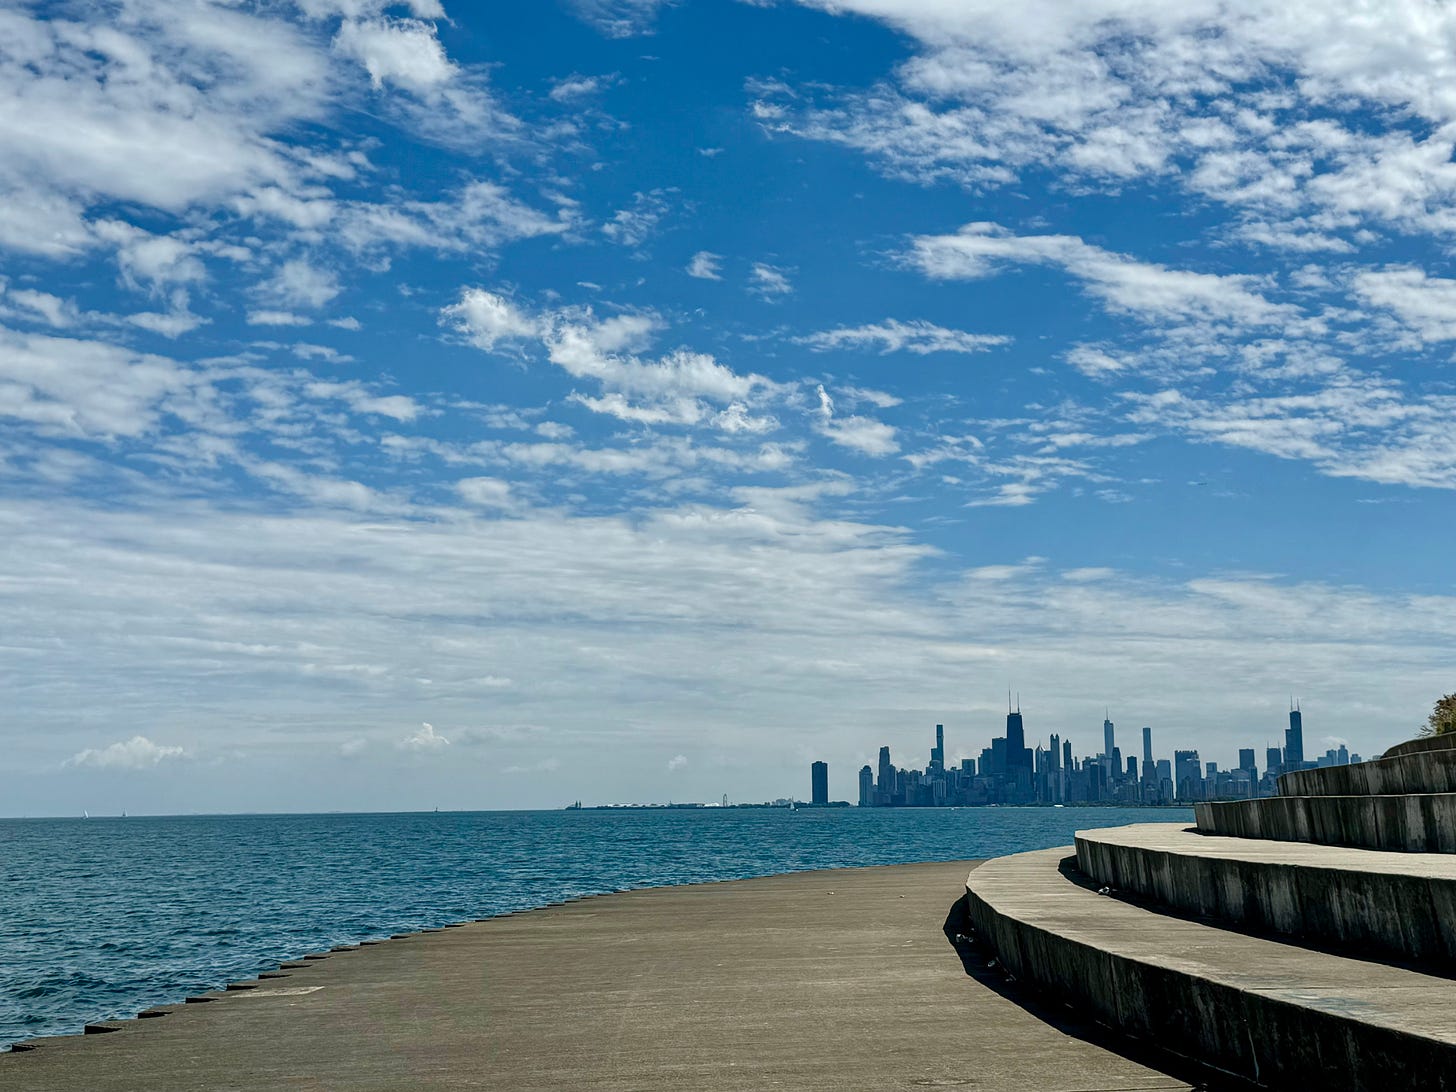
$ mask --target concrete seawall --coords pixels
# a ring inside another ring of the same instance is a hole
[[[9,1092],[174,1092],[285,1089],[397,1092],[416,1089],[488,1089],[492,1092],[684,1092],[994,1089],[1000,1092],[1189,1092],[1190,1084],[1048,1024],[1002,994],[998,977],[963,959],[942,930],[963,897],[968,862],[809,873],[612,895],[307,958],[199,1002],[165,1007],[159,1017],[98,1026],[96,1034],[39,1040],[34,1050],[0,1056],[0,1087]]]
[[[1078,833],[1076,841],[1077,867],[1096,883],[1152,900],[1185,913],[1215,918],[1245,929],[1289,935],[1359,953],[1424,962],[1438,967],[1456,967],[1456,858],[1210,836],[1181,829],[1175,824],[1143,824]]]
[[[1447,746],[1421,750],[1354,764],[1283,773],[1277,780],[1280,796],[1344,796],[1410,794],[1439,794],[1456,792],[1456,751]]]
[[[1194,804],[1198,829],[1210,833],[1245,838],[1351,846],[1403,852],[1456,853],[1456,793],[1411,795],[1278,797],[1226,802],[1201,802]]]
[[[1350,1092],[1449,1092],[1456,1087],[1456,1000],[1450,980],[1299,948],[1161,914],[1154,910],[1099,895],[1064,872],[1063,863],[1075,862],[1067,848],[998,858],[972,873],[967,885],[971,916],[976,929],[1011,972],[1055,998],[1131,1035],[1212,1064],[1266,1088],[1330,1088]]]

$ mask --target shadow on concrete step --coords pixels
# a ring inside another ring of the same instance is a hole
[[[1186,1083],[1199,1092],[1255,1092],[1260,1087],[1142,1040],[1131,1038],[1103,1024],[1079,1018],[1073,1005],[1015,979],[978,942],[970,919],[968,898],[965,894],[950,906],[942,930],[957,956],[967,977],[1011,1002],[1059,1032]],[[1075,856],[1061,862],[1064,872],[1070,864],[1075,873]],[[1083,886],[1090,884],[1086,877],[1076,872]]]

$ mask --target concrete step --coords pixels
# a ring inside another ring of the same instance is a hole
[[[1442,747],[1433,749],[1404,751],[1366,762],[1291,772],[1281,775],[1277,780],[1280,796],[1339,796],[1417,794],[1436,794],[1456,792],[1456,749]]]
[[[1397,744],[1389,748],[1378,757],[1388,758],[1411,754],[1450,749],[1456,748],[1456,732],[1437,735],[1423,736]]]
[[[1096,893],[1060,870],[1071,848],[1023,854],[993,860],[972,872],[967,882],[969,911],[980,942],[1019,980],[1130,1035],[1270,1088],[1336,1088],[1352,1092],[1456,1090],[1456,991],[1449,980],[1386,965],[1320,953],[1179,918]]]
[[[1409,852],[1456,853],[1456,793],[1365,796],[1288,796],[1227,802],[1201,802],[1194,804],[1198,829],[1210,834]]]
[[[1075,836],[1078,867],[1098,884],[1161,903],[1181,912],[1220,920],[1238,928],[1284,934],[1318,944],[1337,946],[1356,955],[1417,961],[1443,971],[1456,971],[1456,855],[1407,853],[1207,835],[1178,824],[1159,823],[1082,831]]]

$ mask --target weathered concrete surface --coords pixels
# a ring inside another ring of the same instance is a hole
[[[1277,780],[1280,796],[1338,796],[1416,794],[1440,794],[1456,792],[1456,749],[1446,747],[1415,751],[1354,764],[1283,773]]]
[[[495,1092],[667,1092],[976,1089],[1034,1092],[1188,1089],[1189,1085],[1057,1030],[968,974],[941,930],[949,909],[963,893],[967,863],[796,874],[757,880],[618,894],[331,955],[206,1004],[178,1005],[162,1019],[123,1022],[113,1034],[43,1040],[33,1052],[0,1055],[0,1087],[9,1092],[236,1089],[347,1090],[489,1089]]]
[[[1408,852],[1456,853],[1456,793],[1412,795],[1279,797],[1225,802],[1200,802],[1194,804],[1198,828],[1208,833],[1250,838],[1305,842]]]
[[[1456,1090],[1456,991],[1449,980],[1384,965],[1315,952],[1174,917],[1095,893],[1059,870],[1071,848],[999,858],[972,872],[967,883],[972,916],[979,934],[1015,976],[1037,984],[1126,1032],[1192,1056],[1218,1062],[1224,1069],[1269,1088],[1326,1088],[1352,1092]]]
[[[1296,843],[1281,843],[1202,834],[1178,824],[1159,823],[1078,832],[1075,839],[1078,868],[1096,883],[1154,900],[1186,913],[1217,918],[1242,928],[1282,933],[1319,943],[1341,945],[1357,953],[1429,962],[1448,968],[1456,966],[1456,856],[1413,854]]]
[[[1447,733],[1438,735],[1424,736],[1400,743],[1386,750],[1380,757],[1385,758],[1397,757],[1403,755],[1456,748],[1456,733]]]

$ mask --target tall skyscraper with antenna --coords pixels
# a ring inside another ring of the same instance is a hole
[[[1114,725],[1110,718],[1110,710],[1105,713],[1105,717],[1103,725],[1104,739],[1104,754],[1110,757],[1114,755]]]
[[[1302,769],[1304,760],[1302,725],[1302,714],[1297,701],[1291,698],[1291,708],[1289,714],[1289,727],[1285,732],[1284,765],[1286,771]]]
[[[1031,771],[1033,764],[1033,753],[1025,744],[1025,736],[1023,719],[1019,706],[1019,694],[1013,711],[1011,697],[1008,692],[1008,713],[1006,723],[1006,759],[1008,768],[1013,771],[1019,767]]]

